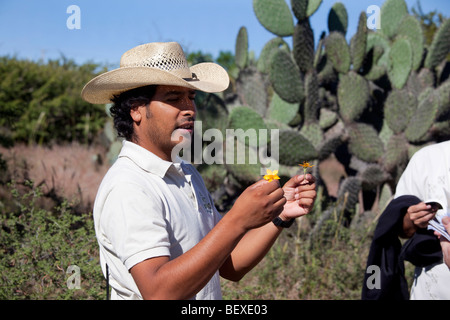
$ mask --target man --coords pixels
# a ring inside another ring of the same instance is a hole
[[[111,297],[115,299],[221,299],[219,275],[237,282],[264,257],[284,227],[289,226],[295,218],[308,213],[316,197],[315,180],[311,175],[293,177],[281,189],[278,182],[261,180],[247,188],[236,201],[231,210],[222,217],[217,211],[200,175],[193,166],[179,159],[172,159],[172,150],[180,141],[171,137],[192,134],[196,112],[194,100],[196,91],[217,92],[225,90],[229,84],[228,74],[224,69],[214,63],[202,63],[189,68],[183,51],[178,43],[149,43],[129,50],[122,56],[120,68],[105,73],[91,80],[82,91],[82,98],[91,103],[115,102],[111,111],[118,134],[126,138],[118,159],[107,173],[99,189],[94,207],[94,217],[96,233],[100,247],[100,257],[104,274],[107,264],[112,291]]]
[[[450,267],[450,242],[438,232],[436,231],[435,230],[435,235],[439,238],[442,250],[444,262],[447,266],[449,269]],[[442,222],[447,232],[450,234],[450,217],[442,217]]]
[[[413,258],[417,261],[410,299],[450,299],[450,271],[442,261],[442,254],[439,249],[439,241],[435,239],[431,230],[427,230],[428,222],[437,215],[445,216],[449,212],[450,198],[450,140],[425,147],[415,153],[401,177],[397,185],[395,198],[405,195],[415,196],[422,201],[408,207],[403,219],[403,226],[400,235],[411,240],[424,239],[417,247],[418,254]],[[435,206],[425,203],[429,200],[437,200],[443,208],[438,210]],[[424,259],[434,263],[424,263]]]

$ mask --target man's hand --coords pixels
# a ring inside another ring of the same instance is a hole
[[[436,214],[437,208],[422,202],[408,208],[403,221],[403,232],[402,236],[409,238],[420,228],[426,228],[430,220],[434,218],[435,214]]]
[[[317,194],[316,192],[315,177],[310,174],[304,175],[297,175],[291,178],[283,187],[285,197],[287,201],[284,207],[284,211],[280,214],[280,218],[284,220],[288,220],[299,217],[305,215],[310,212],[315,200]]]
[[[281,213],[286,202],[283,190],[277,180],[269,182],[265,180],[261,180],[246,188],[242,194],[238,198],[229,213],[238,218],[237,220],[240,225],[247,230],[253,229],[261,226],[271,221]]]

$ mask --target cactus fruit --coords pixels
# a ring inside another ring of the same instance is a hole
[[[292,14],[285,0],[253,0],[253,6],[255,14],[260,23],[269,31],[281,37],[290,36],[292,35],[294,30],[294,26]]]

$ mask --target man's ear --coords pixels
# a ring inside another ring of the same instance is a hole
[[[142,119],[142,109],[144,108],[137,107],[130,109],[130,115],[134,122],[139,123]]]

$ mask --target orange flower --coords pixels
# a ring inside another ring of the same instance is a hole
[[[303,173],[306,174],[308,168],[310,168],[314,166],[315,165],[312,165],[308,162],[304,161],[303,164],[299,164],[299,166],[303,167]]]
[[[276,179],[280,179],[280,177],[276,174],[278,174],[278,170],[274,170],[273,173],[270,169],[266,169],[266,176],[265,174],[264,179],[270,182],[271,181]]]

